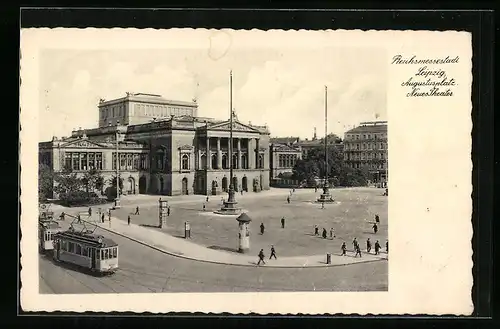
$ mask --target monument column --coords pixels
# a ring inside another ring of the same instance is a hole
[[[217,165],[219,170],[222,169],[222,160],[221,143],[221,138],[219,137],[217,137]]]
[[[210,144],[210,137],[207,136],[206,139],[206,169],[212,169],[211,166],[211,161]],[[205,169],[204,167],[203,169]]]
[[[237,153],[238,153],[237,157],[238,161],[237,166],[238,169],[243,169],[241,161],[242,157],[241,146],[241,138],[238,138],[237,141]]]

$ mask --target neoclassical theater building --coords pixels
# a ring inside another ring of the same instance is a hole
[[[270,168],[269,131],[268,127],[242,123],[233,117],[233,157],[229,158],[230,121],[199,117],[197,101],[189,102],[167,100],[159,95],[139,93],[127,93],[125,97],[112,100],[101,100],[99,104],[99,128],[74,130],[69,138],[54,138],[50,141],[39,143],[39,162],[51,166],[56,173],[69,166],[73,171],[82,174],[93,168],[100,170],[108,185],[110,178],[115,177],[118,153],[118,172],[123,181],[123,194],[134,194],[184,195],[189,194],[219,194],[229,189],[230,161],[232,161],[234,171],[232,179],[236,191],[257,191],[269,189]]]

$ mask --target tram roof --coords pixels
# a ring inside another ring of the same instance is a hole
[[[61,227],[58,222],[54,221],[39,221],[40,225],[47,229],[57,229],[61,228]]]
[[[68,231],[60,232],[59,231],[58,236],[63,237],[69,240],[73,240],[73,241],[86,243],[93,246],[97,246],[103,248],[114,247],[119,245],[111,239],[101,236],[94,234],[87,233],[83,233]]]

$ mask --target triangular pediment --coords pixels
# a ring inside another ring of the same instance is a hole
[[[259,131],[247,125],[241,123],[237,121],[233,121],[233,131],[259,133]],[[230,130],[230,121],[226,121],[222,122],[213,124],[208,127],[209,130],[222,130],[226,131]]]
[[[106,147],[106,146],[90,140],[86,139],[76,139],[78,140],[71,141],[60,146],[64,148],[70,147],[77,148],[101,148]]]

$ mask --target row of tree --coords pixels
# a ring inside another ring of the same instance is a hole
[[[328,149],[328,170],[329,182],[336,186],[344,186],[348,187],[357,186],[366,186],[370,177],[369,169],[365,167],[357,169],[352,168],[345,163],[343,154],[336,148],[332,147]],[[310,186],[315,182],[317,178],[324,178],[326,169],[325,160],[325,149],[322,147],[317,147],[309,151],[305,159],[298,160],[293,169],[293,174],[292,178],[301,182],[308,182]]]
[[[100,199],[96,192],[103,193],[105,182],[101,172],[95,169],[91,169],[80,176],[69,168],[65,168],[62,172],[54,173],[51,167],[41,163],[39,167],[39,200],[43,202],[57,194],[58,198],[62,203],[71,204],[78,204],[91,203],[97,201],[96,199]],[[109,178],[108,184],[111,186],[107,189],[108,199],[116,197],[116,176]],[[123,189],[123,179],[120,177],[120,189]]]

